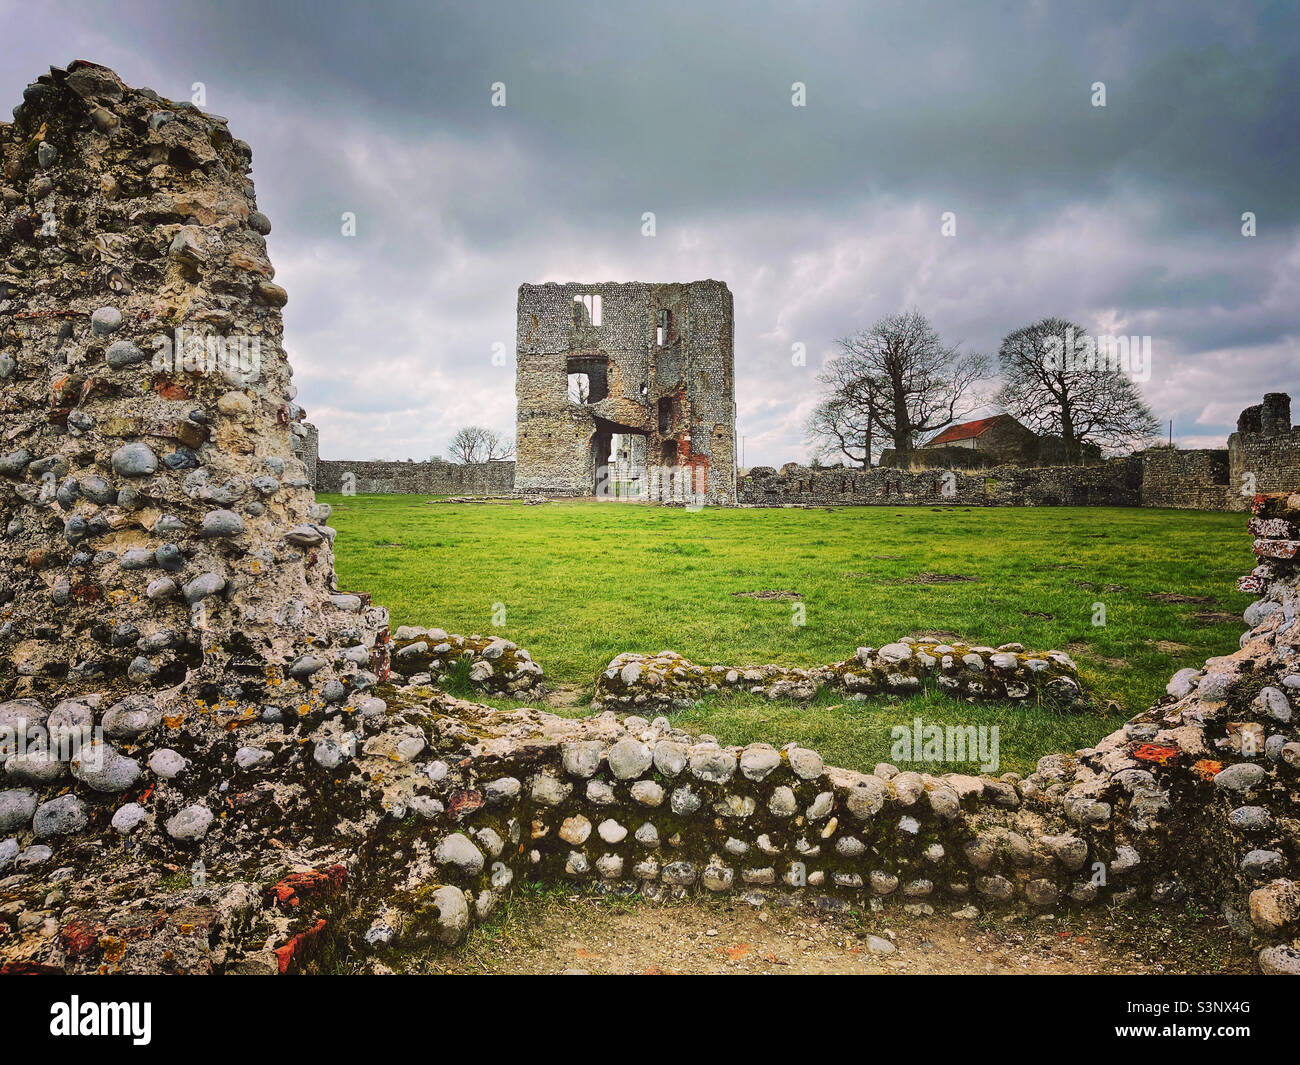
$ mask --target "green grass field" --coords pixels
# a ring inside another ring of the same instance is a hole
[[[1017,640],[1032,649],[1064,648],[1074,656],[1098,710],[1068,717],[1043,710],[958,702],[938,692],[853,704],[826,697],[803,707],[740,696],[715,699],[674,719],[728,743],[799,740],[840,765],[864,769],[889,758],[889,728],[921,716],[927,723],[1000,725],[1002,770],[1026,771],[1045,753],[1088,745],[1158,697],[1172,671],[1236,649],[1248,597],[1235,591],[1235,577],[1254,566],[1244,515],[1147,509],[1071,508],[852,507],[820,509],[676,509],[585,501],[546,504],[445,504],[417,496],[331,496],[340,588],[367,591],[392,612],[393,624],[439,625],[452,631],[504,635],[529,648],[552,684],[578,690],[578,704],[557,711],[582,714],[598,672],[620,651],[674,650],[701,664],[823,664],[913,633],[938,631],[993,645]],[[798,598],[752,598],[744,593],[793,592]],[[791,624],[801,606],[804,625]],[[928,575],[975,579],[939,581]]]

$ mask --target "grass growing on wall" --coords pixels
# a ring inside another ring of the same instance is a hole
[[[1066,718],[1043,711],[958,702],[938,693],[856,704],[826,695],[807,708],[743,696],[715,699],[674,719],[726,742],[799,740],[841,765],[869,767],[889,754],[889,727],[921,716],[926,722],[999,725],[1002,770],[1026,771],[1041,754],[1090,744],[1159,696],[1173,671],[1236,649],[1248,597],[1235,591],[1235,577],[1254,566],[1243,515],[1149,509],[1077,508],[852,507],[815,509],[677,509],[595,502],[444,504],[416,496],[320,496],[333,505],[339,587],[369,592],[391,610],[394,624],[438,625],[457,632],[505,635],[531,650],[553,685],[571,685],[588,697],[597,673],[620,651],[674,650],[699,663],[813,665],[847,657],[862,643],[877,646],[908,634],[937,631],[992,645],[1018,640],[1030,649],[1066,648],[1075,658],[1099,712]],[[791,624],[801,606],[804,625]]]

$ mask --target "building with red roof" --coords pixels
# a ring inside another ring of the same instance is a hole
[[[991,466],[1000,464],[1033,465],[1040,459],[1040,437],[1009,414],[1000,414],[950,426],[925,443],[920,450],[946,449],[953,448],[977,453],[980,457],[974,464]]]

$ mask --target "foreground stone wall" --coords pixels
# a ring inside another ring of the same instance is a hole
[[[4,701],[0,703],[0,972],[290,972],[347,955],[375,971],[403,967],[411,949],[456,943],[522,876],[652,897],[737,890],[754,906],[781,898],[833,910],[898,902],[915,912],[971,917],[988,908],[1197,902],[1221,908],[1233,932],[1254,939],[1264,972],[1300,972],[1298,652],[1300,492],[1254,500],[1257,565],[1241,586],[1256,593],[1239,650],[1173,676],[1165,699],[1089,749],[1046,756],[1030,776],[933,775],[911,764],[850,773],[793,744],[734,747],[675,728],[668,716],[561,718],[532,708],[496,712],[417,683],[455,652],[486,683],[537,682],[531,659],[504,639],[454,641],[439,629],[403,631],[401,676],[391,672],[385,614],[363,596],[333,589],[330,531],[289,448],[296,413],[279,341],[278,291],[257,239],[270,225],[253,207],[247,147],[227,138],[222,121],[125,86],[106,69],[78,62],[30,85],[12,126],[0,125],[4,173],[0,250],[11,265],[0,300],[4,400],[11,445],[1,466]],[[269,339],[264,378],[142,374],[132,350],[158,322],[216,322]],[[67,224],[45,241],[32,222],[47,211]]]
[[[314,488],[318,492],[342,492],[347,483],[357,493],[439,495],[462,495],[492,497],[509,496],[514,493],[515,463],[510,460],[474,463],[317,460]]]
[[[328,508],[316,505],[303,463],[294,455],[303,415],[283,350],[280,309],[287,299],[265,254],[270,222],[256,208],[249,147],[231,136],[223,120],[123,85],[110,70],[80,62],[29,85],[12,125],[0,125],[4,213],[0,225],[0,383],[6,435],[0,462],[0,597],[5,619],[0,628],[0,695],[65,694],[68,698],[143,699],[203,675],[217,691],[256,700],[275,679],[349,677],[381,655],[387,614],[335,589]]]

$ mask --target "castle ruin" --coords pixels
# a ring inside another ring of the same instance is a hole
[[[604,711],[578,720],[527,707],[501,711],[459,700],[430,682],[455,659],[476,683],[523,700],[543,671],[513,642],[388,623],[388,611],[336,585],[328,505],[315,503],[295,438],[309,445],[282,341],[286,289],[274,284],[246,146],[216,116],[125,84],[109,69],[80,61],[38,77],[0,135],[0,396],[6,431],[0,483],[0,973],[286,973],[354,955],[371,973],[399,970],[413,951],[459,943],[521,879],[667,900],[700,891],[833,912],[897,905],[972,917],[1016,907],[1031,914],[1104,905],[1211,906],[1256,949],[1262,973],[1300,973],[1300,824],[1295,816],[1300,765],[1300,492],[1252,498],[1255,567],[1238,585],[1254,595],[1238,650],[1175,673],[1160,700],[1088,749],[1046,755],[1029,775],[932,774],[880,763],[871,774],[840,769],[798,744],[727,746],[669,721],[702,687],[754,683],[775,699],[831,683],[856,693],[919,690],[923,677],[962,692],[1025,699],[1034,684],[1072,691],[1068,654],[902,641],[860,648],[837,668],[695,666],[670,653],[614,659],[598,681]],[[530,399],[523,478],[549,490],[581,491],[600,449],[558,451],[560,429],[599,437],[611,423],[708,472],[711,493],[732,490],[730,294],[717,282],[685,286],[545,286],[521,290],[521,395]],[[156,337],[202,326],[213,336],[259,338],[259,372],[149,365]],[[665,347],[629,343],[635,314],[679,311],[678,371]],[[551,386],[574,350],[586,361],[587,403],[557,403]],[[596,317],[563,324],[574,292],[608,301],[608,336]],[[658,401],[674,396],[668,428],[658,428]]]
[[[734,370],[732,295],[723,282],[708,280],[667,284],[623,283],[520,285],[517,309],[517,492],[567,496],[592,495],[658,499],[700,498],[711,504],[736,501]]]

